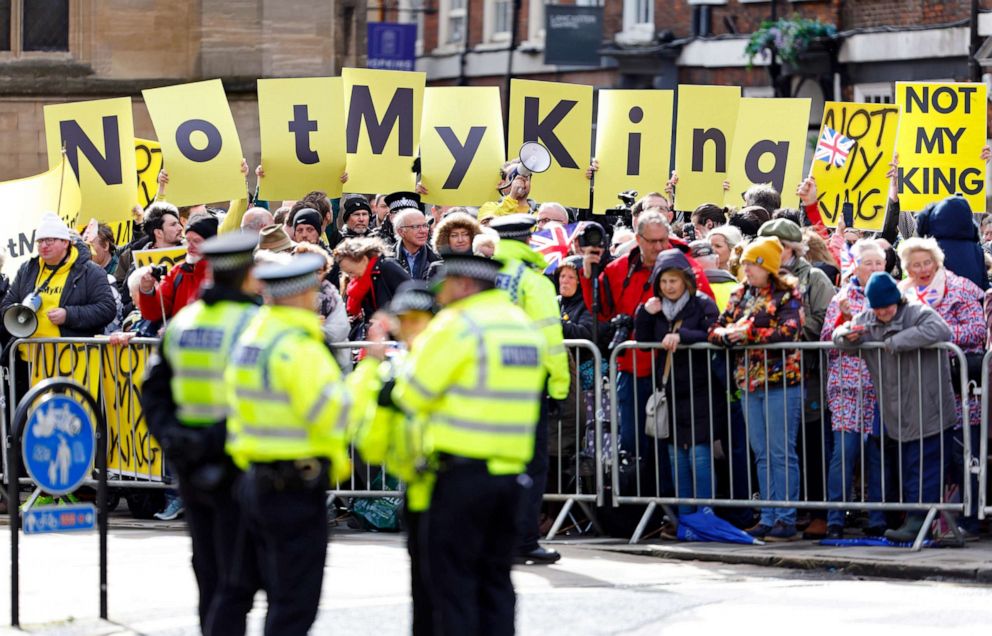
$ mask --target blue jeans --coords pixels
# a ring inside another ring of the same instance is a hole
[[[668,444],[668,453],[672,467],[672,477],[675,485],[677,496],[681,498],[698,498],[702,499],[711,498],[713,493],[713,475],[710,448],[710,444],[695,444],[685,448]],[[695,512],[695,506],[687,505],[680,505],[678,511],[680,515]]]
[[[911,503],[921,502],[925,503],[940,502],[942,495],[942,477],[949,462],[953,443],[953,431],[948,429],[940,433],[934,434],[917,440],[907,441],[899,443],[900,458],[894,461],[901,461],[901,466],[897,463],[892,469],[897,471],[901,469],[902,502]],[[943,463],[941,459],[941,445],[943,444]]]
[[[647,402],[653,391],[651,376],[636,379],[636,405],[635,401],[635,378],[633,374],[628,372],[619,372],[617,382],[617,395],[619,415],[618,425],[619,429],[620,447],[631,455],[648,456],[651,441],[644,432],[646,417],[645,410]]]
[[[750,444],[755,457],[761,499],[779,501],[798,501],[800,497],[799,465],[796,444],[803,404],[801,386],[771,386],[767,388],[745,393],[744,397]],[[777,521],[794,526],[796,521],[796,508],[761,508],[760,524],[771,526]]]
[[[882,502],[880,441],[878,436],[868,436],[857,432],[833,431],[833,451],[828,476],[828,500],[832,502],[848,501],[847,495],[851,492],[852,476],[856,465],[861,462],[864,468],[863,474],[867,483],[867,502]],[[827,524],[833,526],[844,526],[845,510],[831,509],[827,515]],[[884,527],[886,524],[884,511],[874,510],[869,512],[868,522],[870,527]]]

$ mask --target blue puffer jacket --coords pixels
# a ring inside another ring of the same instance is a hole
[[[967,201],[961,196],[955,195],[929,206],[916,216],[917,234],[922,237],[934,237],[944,253],[946,269],[972,281],[983,291],[989,289],[989,282],[979,236],[979,230]]]

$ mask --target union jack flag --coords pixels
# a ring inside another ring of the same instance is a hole
[[[843,166],[855,142],[829,127],[825,127],[819,139],[816,147],[814,159],[824,161],[829,164],[835,164],[838,168]]]
[[[529,243],[532,248],[543,255],[549,265],[543,272],[548,275],[552,274],[562,260],[568,256],[572,240],[580,223],[574,223],[563,226],[559,224],[554,224],[549,228],[535,232],[531,236]]]

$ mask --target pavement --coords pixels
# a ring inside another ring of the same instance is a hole
[[[712,633],[767,636],[769,629],[785,627],[815,636],[839,633],[917,636],[953,631],[980,633],[992,623],[992,586],[972,582],[890,579],[848,575],[842,572],[706,562],[697,548],[716,548],[720,546],[658,543],[630,547],[597,539],[574,539],[556,543],[565,557],[555,566],[515,566],[512,577],[518,595],[517,626],[521,636],[632,635],[695,636]],[[21,619],[24,631],[4,628],[9,613],[9,579],[0,575],[0,635],[30,633],[39,636],[192,636],[197,633],[196,590],[189,564],[190,544],[181,524],[159,524],[143,529],[115,521],[109,535],[110,622],[97,619],[97,569],[96,538],[92,533],[24,536],[22,547]],[[393,533],[365,533],[338,527],[332,531],[319,612],[312,634],[410,634],[409,574],[403,536]],[[266,606],[264,594],[259,594],[249,618],[248,636],[262,636]],[[815,549],[810,543],[769,547],[777,554]],[[659,549],[691,549],[676,560],[661,558]],[[0,531],[0,553],[9,549],[9,532]],[[972,554],[972,547],[956,552]],[[950,550],[924,550],[925,554]]]
[[[963,547],[947,546],[928,547],[915,552],[908,548],[867,546],[824,546],[817,541],[805,540],[788,543],[768,543],[761,545],[685,542],[655,539],[632,545],[620,539],[610,538],[588,538],[580,536],[564,537],[544,543],[550,546],[567,546],[585,550],[601,551],[677,561],[696,561],[847,573],[851,575],[913,580],[934,579],[978,583],[992,583],[992,538],[985,535],[979,541],[967,543]],[[186,531],[183,520],[168,522],[134,520],[125,512],[118,511],[111,515],[110,530],[142,530],[142,535],[152,536],[156,530],[172,533]],[[365,534],[351,530],[341,521],[331,530],[332,536]],[[8,517],[1,516],[0,527],[7,531]]]

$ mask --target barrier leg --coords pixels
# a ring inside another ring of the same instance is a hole
[[[548,540],[552,540],[559,531],[570,511],[574,502],[574,499],[568,499],[557,516],[545,539]]]
[[[965,542],[964,537],[961,532],[954,514],[950,511],[946,510],[940,510],[940,517],[951,530],[954,537],[953,542],[949,542],[941,538],[941,545],[948,545],[954,547],[965,547]]]
[[[929,533],[931,526],[937,515],[937,508],[930,508],[928,512],[923,524],[920,529],[912,547],[912,551],[919,551],[922,549],[924,540]]]
[[[629,545],[634,545],[640,542],[649,521],[657,507],[656,502],[650,502],[647,507],[638,524],[633,535],[629,541]]]
[[[600,525],[593,509],[589,506],[587,502],[581,501],[575,502],[585,515],[592,527],[599,536],[603,536],[605,533]]]

